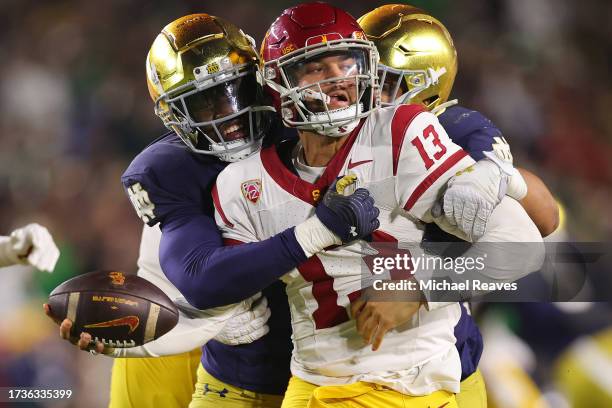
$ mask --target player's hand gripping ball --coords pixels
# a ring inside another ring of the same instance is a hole
[[[129,275],[116,271],[101,271],[80,275],[61,284],[49,295],[49,316],[59,325],[66,318],[73,322],[70,334],[73,339],[78,339],[81,332],[90,332],[93,341],[100,342],[108,347],[121,348],[139,346],[161,337],[178,323],[178,309],[163,291],[148,281],[135,275]]]

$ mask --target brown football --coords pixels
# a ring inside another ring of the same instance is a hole
[[[73,321],[71,336],[77,338],[81,332],[89,332],[94,339],[112,347],[132,347],[141,345],[158,338],[173,328],[178,322],[178,309],[163,291],[145,279],[115,271],[99,271],[80,275],[64,282],[53,290],[48,301],[51,317],[59,324],[65,317]]]

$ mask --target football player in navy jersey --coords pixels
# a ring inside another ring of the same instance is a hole
[[[290,350],[288,313],[282,284],[274,283],[278,277],[304,259],[304,246],[309,246],[309,251],[329,245],[329,231],[320,225],[302,225],[259,243],[224,248],[212,217],[212,185],[217,174],[225,165],[214,156],[226,161],[238,160],[257,150],[263,133],[252,132],[266,127],[265,110],[248,99],[258,93],[248,86],[248,81],[237,81],[242,73],[231,58],[232,52],[209,52],[210,42],[203,46],[190,37],[185,27],[197,27],[202,38],[205,29],[213,30],[225,22],[215,18],[215,25],[200,15],[180,19],[166,27],[153,45],[147,61],[148,82],[158,115],[173,132],[155,141],[134,160],[121,179],[141,218],[149,225],[161,224],[160,259],[164,272],[195,307],[210,308],[242,300],[269,285],[264,291],[272,310],[269,335],[251,344],[234,347],[213,340],[205,346],[196,403],[236,404],[240,406],[272,405],[281,400],[270,397],[282,395],[287,384]],[[183,71],[187,71],[184,61],[200,54],[200,61],[189,65],[191,77],[187,80],[178,75],[176,62],[181,59]],[[220,118],[206,114],[219,103],[214,95],[231,96],[222,100]],[[253,183],[243,187],[243,194],[256,197],[262,187]],[[169,52],[181,55],[174,58],[159,57]],[[201,47],[199,54],[191,49],[193,45]],[[241,276],[248,276],[248,281],[241,280]],[[310,243],[304,235],[315,241]]]
[[[289,318],[284,286],[277,278],[306,259],[305,252],[317,252],[327,246],[340,243],[335,232],[349,223],[376,220],[377,212],[367,195],[346,199],[344,216],[339,214],[333,225],[325,226],[316,216],[265,241],[234,247],[224,247],[212,216],[215,178],[227,162],[240,160],[259,150],[264,136],[270,129],[273,109],[262,104],[262,89],[258,79],[258,58],[253,41],[234,25],[220,18],[199,13],[181,18],[166,26],[154,42],[147,57],[147,81],[157,114],[172,132],[155,141],[134,159],[122,177],[122,181],[139,215],[150,226],[159,224],[162,232],[159,253],[161,266],[166,276],[192,305],[200,309],[209,309],[238,302],[262,290],[273,316],[267,321],[272,334],[242,346],[232,347],[215,340],[210,341],[203,347],[202,364],[198,371],[198,385],[192,402],[193,406],[209,406],[218,399],[226,406],[278,406],[286,385],[291,348]],[[261,185],[243,186],[243,194],[255,197],[260,194]]]
[[[470,153],[475,160],[481,160],[492,151],[501,159],[513,163],[510,149],[500,130],[487,118],[479,112],[460,106],[457,100],[448,101],[457,71],[457,53],[449,32],[443,24],[425,11],[406,4],[389,4],[377,8],[365,14],[358,20],[369,39],[375,43],[380,54],[379,77],[381,84],[382,107],[403,103],[421,104],[437,115],[439,120],[454,141]],[[558,226],[559,220],[557,203],[541,180],[525,169],[520,169],[509,176],[507,194],[521,202],[544,236],[551,234]],[[461,214],[455,214],[452,208],[445,209],[448,217],[462,223]]]
[[[196,392],[192,404],[196,406],[279,406],[287,383],[291,350],[289,317],[284,286],[277,278],[307,259],[305,253],[315,253],[329,246],[343,243],[338,235],[356,225],[367,234],[377,228],[377,211],[367,192],[336,198],[335,216],[325,224],[316,216],[265,241],[233,247],[224,247],[213,217],[214,180],[228,162],[240,160],[259,150],[265,133],[277,133],[271,127],[273,109],[262,104],[262,89],[258,79],[258,57],[253,40],[230,22],[205,14],[196,14],[179,18],[165,27],[152,44],[146,61],[147,83],[157,114],[171,131],[150,144],[132,162],[122,177],[122,182],[139,216],[149,226],[144,229],[139,265],[148,278],[176,299],[176,288],[196,308],[209,310],[213,317],[231,317],[227,306],[263,292],[272,316],[267,323],[272,334],[259,338],[249,334],[250,327],[233,327],[236,333],[222,333],[204,345]],[[151,361],[123,366],[114,372],[112,385],[131,384],[120,396],[111,390],[111,406],[142,406],[178,404],[185,399],[165,398],[165,394],[173,393],[177,382],[194,382],[190,374],[193,355],[183,355],[185,369],[180,369],[178,360]],[[83,334],[79,346],[115,356],[134,356],[129,349],[122,353],[104,348],[100,343],[89,346],[90,335]],[[151,347],[139,348],[139,353],[150,356],[167,354],[165,350],[177,351],[176,343],[163,347],[158,343]],[[243,187],[243,193],[253,198],[260,194],[261,186],[253,185]],[[71,322],[64,322],[61,329],[67,338]],[[162,273],[155,259],[150,259],[158,250]],[[200,345],[209,339],[199,333]],[[246,342],[251,342],[238,347],[228,346]],[[147,386],[146,377],[154,382]]]

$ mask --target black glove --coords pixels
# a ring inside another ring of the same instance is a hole
[[[316,208],[315,213],[321,222],[341,239],[344,244],[368,236],[380,226],[378,218],[380,211],[374,204],[374,199],[370,196],[369,191],[363,188],[357,189],[353,194],[346,196],[336,193],[335,184],[330,187],[330,189]]]

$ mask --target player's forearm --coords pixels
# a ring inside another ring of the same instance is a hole
[[[202,346],[215,336],[222,330],[228,319],[234,313],[233,309],[227,309],[224,313],[217,315],[203,316],[199,318],[191,318],[180,312],[177,325],[170,331],[158,339],[138,347],[126,348],[115,348],[111,354],[105,355],[115,358],[129,358],[158,357],[179,354],[187,352]]]
[[[499,283],[512,282],[540,269],[543,263],[545,255],[544,246],[541,236],[537,228],[517,201],[505,196],[490,216],[485,235],[459,256],[465,260],[471,260],[473,265],[483,265],[478,267],[464,268],[464,273],[456,273],[452,271],[421,270],[416,272],[418,280],[428,280],[434,278],[445,278],[458,283],[474,282],[474,281]],[[447,297],[443,294],[428,292],[424,294],[428,302]],[[483,294],[487,291],[473,291],[466,293],[461,293],[461,300],[468,300],[472,296]],[[448,232],[461,237],[461,233],[454,227],[438,224]],[[437,308],[445,303],[434,303],[431,308]],[[455,294],[449,298],[456,301],[459,294]]]
[[[224,247],[215,226],[212,232],[209,226],[192,223],[177,229],[162,227],[162,238],[160,248],[160,263],[165,274],[191,304],[199,309],[206,309],[238,302],[248,298],[261,291],[287,272],[306,260],[306,256],[297,242],[292,228],[263,241]]]
[[[513,281],[529,273],[537,270],[541,267],[544,260],[544,248],[541,236],[536,226],[516,200],[505,197],[492,213],[485,234],[465,255],[470,256],[487,253],[494,253],[495,256],[487,256],[486,267],[482,272],[483,275],[495,280]]]
[[[559,223],[559,212],[557,203],[552,194],[540,178],[525,169],[519,168],[519,171],[527,183],[528,189],[527,194],[520,202],[524,209],[535,224],[543,237],[545,237],[555,231]]]

